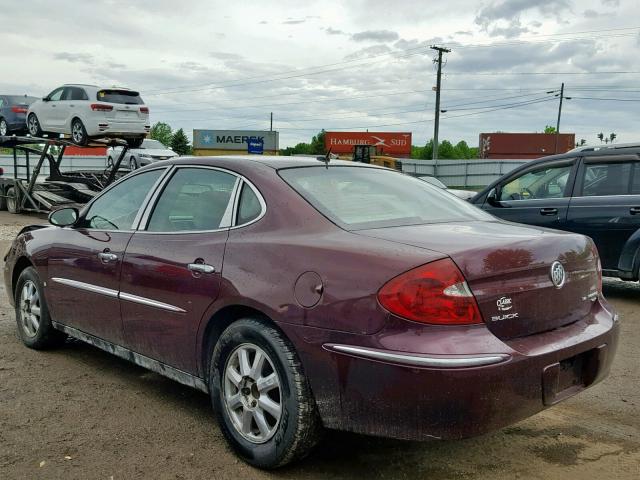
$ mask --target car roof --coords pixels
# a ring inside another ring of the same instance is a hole
[[[172,164],[195,164],[210,165],[214,166],[219,163],[237,162],[246,165],[252,163],[258,163],[276,169],[295,167],[306,167],[325,166],[324,156],[320,155],[321,160],[316,158],[287,156],[263,155],[224,155],[220,156],[202,156],[180,157],[171,160],[163,161]],[[388,170],[393,170],[374,165],[344,160],[338,160],[332,159],[328,162],[328,166],[340,166],[363,167],[378,168]]]

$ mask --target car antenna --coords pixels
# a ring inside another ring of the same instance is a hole
[[[327,152],[325,156],[317,157],[317,160],[322,161],[325,163],[325,167],[328,169],[330,158],[331,160],[331,147]]]

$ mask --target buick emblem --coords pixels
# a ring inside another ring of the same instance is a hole
[[[555,261],[551,266],[550,273],[550,277],[552,282],[556,288],[561,288],[564,284],[566,280],[566,276],[564,267],[559,261]]]

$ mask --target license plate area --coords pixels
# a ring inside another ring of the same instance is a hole
[[[606,353],[606,344],[602,346],[586,351],[545,367],[543,371],[543,400],[545,405],[552,405],[569,397],[577,393],[592,384],[597,377]]]

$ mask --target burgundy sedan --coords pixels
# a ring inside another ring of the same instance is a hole
[[[270,469],[305,455],[317,441],[323,427],[403,439],[453,439],[476,435],[517,422],[592,385],[607,375],[617,347],[618,317],[602,296],[599,257],[591,240],[584,236],[504,222],[429,184],[388,169],[342,161],[252,156],[248,157],[183,158],[155,164],[129,174],[80,210],[65,208],[50,214],[51,225],[28,226],[18,235],[5,259],[5,283],[15,308],[19,334],[26,346],[38,349],[60,345],[69,335],[210,394],[222,432],[240,456],[253,465]]]

